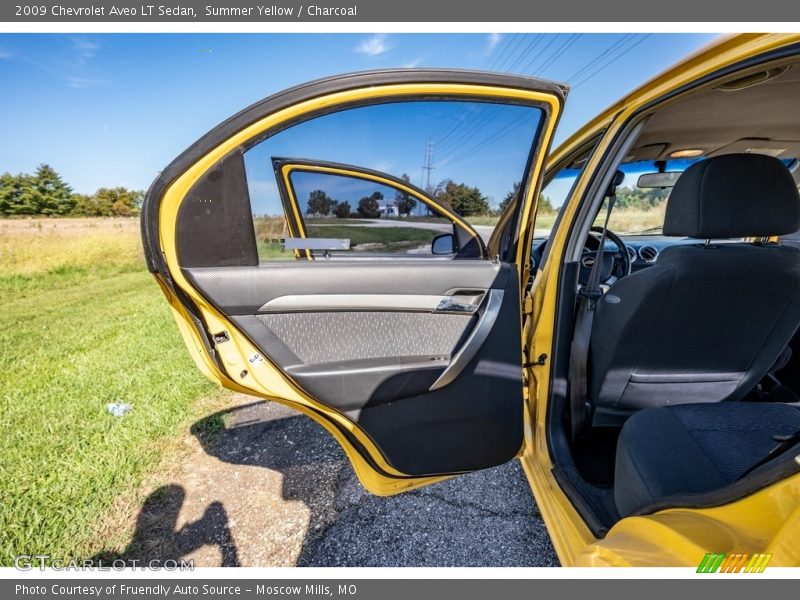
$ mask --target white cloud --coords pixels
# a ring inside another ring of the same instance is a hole
[[[503,35],[498,33],[490,33],[487,37],[486,53],[487,55],[491,53],[503,39]]]
[[[76,89],[83,89],[101,87],[106,86],[109,82],[108,80],[71,76],[65,76],[64,79],[69,87]]]
[[[356,52],[364,54],[371,57],[378,56],[388,51],[392,47],[387,43],[387,34],[376,34],[365,40],[355,48]]]
[[[69,36],[69,40],[77,57],[78,63],[84,63],[95,57],[100,47],[100,44],[82,36]]]
[[[12,58],[12,54],[10,52],[0,49],[0,60],[7,60],[11,58]]]

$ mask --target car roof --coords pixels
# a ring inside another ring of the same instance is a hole
[[[800,42],[800,34],[736,34],[721,37],[704,46],[647,81],[615,102],[572,134],[551,153],[550,164],[554,164],[569,153],[585,144],[622,112],[632,112],[666,95],[684,85],[727,66],[768,51]]]

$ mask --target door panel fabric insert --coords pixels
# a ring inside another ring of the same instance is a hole
[[[450,356],[467,333],[474,317],[469,315],[421,313],[385,312],[324,312],[320,313],[285,313],[258,315],[257,319],[287,346],[305,364],[318,364],[328,362],[406,356]]]

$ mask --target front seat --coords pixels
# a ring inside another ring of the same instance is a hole
[[[614,476],[614,499],[619,514],[624,517],[647,508],[672,501],[677,504],[697,502],[700,495],[716,491],[734,484],[748,474],[763,471],[782,462],[784,467],[769,482],[799,469],[795,459],[800,448],[800,410],[789,405],[777,403],[727,403],[723,404],[696,404],[647,409],[636,413],[623,425],[617,446]]]
[[[685,236],[704,241],[665,248],[654,265],[618,280],[598,303],[592,329],[588,364],[589,394],[595,408],[595,424],[601,424],[604,417],[614,420],[644,408],[667,405],[741,400],[769,372],[800,325],[800,249],[768,243],[710,243],[715,239],[755,237],[760,238],[797,231],[800,226],[800,194],[788,169],[777,158],[752,154],[732,154],[710,158],[689,167],[678,180],[668,200],[663,231],[667,236]]]

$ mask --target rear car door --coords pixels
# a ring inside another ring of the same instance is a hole
[[[375,494],[391,494],[457,474],[498,465],[518,455],[523,442],[521,301],[528,264],[529,227],[539,189],[539,175],[567,92],[559,85],[529,78],[457,71],[397,70],[348,75],[307,84],[265,99],[217,126],[170,164],[152,185],[143,205],[142,228],[147,263],[168,299],[190,353],[204,374],[228,388],[288,404],[316,420],[340,442],[363,484]]]

